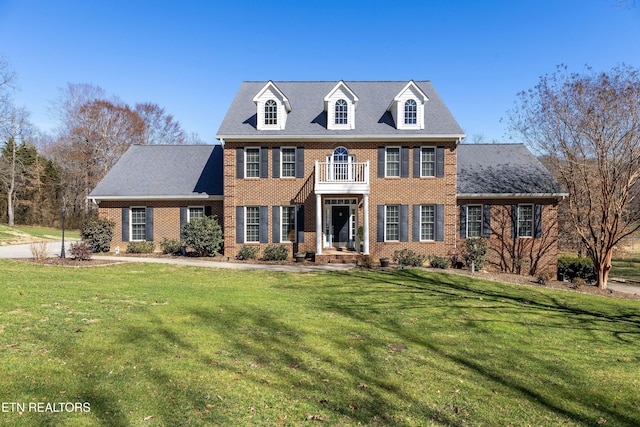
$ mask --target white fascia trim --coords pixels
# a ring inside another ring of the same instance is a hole
[[[319,142],[324,141],[347,140],[356,141],[371,141],[394,140],[396,141],[409,140],[413,141],[418,140],[451,140],[460,143],[462,139],[466,138],[467,134],[434,134],[426,135],[422,134],[400,135],[359,135],[337,134],[329,134],[321,136],[315,135],[283,135],[274,133],[265,135],[253,136],[242,136],[234,135],[230,136],[222,135],[216,135],[216,139],[223,140],[227,142],[258,142],[268,140],[296,140],[315,141]]]
[[[456,195],[457,199],[514,199],[547,198],[564,198],[569,196],[569,193],[460,193]]]
[[[93,200],[94,202],[107,201],[145,201],[168,200],[223,200],[223,195],[203,195],[197,194],[188,196],[186,195],[141,196],[93,196],[88,197],[89,200]]]

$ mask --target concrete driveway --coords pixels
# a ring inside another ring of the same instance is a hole
[[[21,244],[19,245],[4,245],[0,246],[0,258],[18,259],[21,258],[33,258],[31,251],[32,244]],[[47,242],[47,249],[51,257],[52,256],[60,256],[61,252],[61,241]],[[65,240],[65,252],[68,257],[69,254],[69,246],[72,241]]]

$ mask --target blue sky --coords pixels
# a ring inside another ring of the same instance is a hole
[[[606,71],[623,62],[640,68],[640,1],[633,8],[615,7],[616,0],[438,1],[335,1],[161,1],[121,0],[60,1],[0,0],[0,55],[4,55],[18,75],[16,103],[27,107],[35,124],[46,132],[57,126],[49,108],[67,83],[91,83],[129,103],[156,102],[179,120],[187,132],[197,132],[206,142],[211,142],[242,80],[430,80],[471,140],[483,134],[485,141],[507,141],[503,119],[521,91],[535,86],[541,75],[553,72],[559,63],[567,64],[571,71],[583,71],[587,63],[597,71]]]

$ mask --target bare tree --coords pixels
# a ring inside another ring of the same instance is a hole
[[[145,125],[142,143],[147,144],[183,144],[187,141],[187,137],[185,133],[182,129],[179,122],[175,120],[172,115],[166,113],[165,109],[153,103],[137,103],[134,110],[138,114]]]
[[[640,184],[640,82],[638,70],[622,64],[609,72],[596,73],[589,69],[583,74],[567,73],[565,66],[559,66],[555,73],[541,77],[539,84],[529,91],[520,93],[516,107],[510,112],[509,125],[511,130],[519,133],[534,150],[548,158],[549,165],[563,185],[569,190],[568,211],[570,221],[598,272],[597,284],[602,290],[606,288],[614,249],[621,240],[640,229],[640,211],[637,207]]]

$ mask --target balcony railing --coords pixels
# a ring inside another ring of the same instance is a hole
[[[315,168],[315,186],[316,192],[331,192],[360,193],[369,191],[369,162],[335,163],[320,162],[316,161]]]

